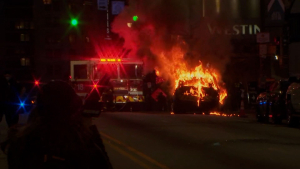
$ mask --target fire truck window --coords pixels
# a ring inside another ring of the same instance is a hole
[[[143,66],[141,65],[136,65],[137,73],[137,78],[142,78],[143,68]]]
[[[131,64],[124,64],[123,66],[123,70],[121,67],[120,73],[120,77],[123,78],[127,78],[132,79],[141,78],[142,76],[142,67],[141,65]]]
[[[94,68],[94,79],[100,79],[105,75],[109,75],[111,79],[112,78],[114,79],[118,77],[117,71],[118,73],[117,66],[118,65],[109,64],[105,65],[107,64],[100,64],[98,65]]]
[[[77,79],[87,79],[87,65],[74,65],[74,78]]]

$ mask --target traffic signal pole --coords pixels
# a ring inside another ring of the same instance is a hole
[[[111,4],[111,0],[107,0],[107,16],[106,20],[107,18],[106,29],[106,36],[105,40],[111,40],[110,31],[111,27],[110,22],[110,12]]]

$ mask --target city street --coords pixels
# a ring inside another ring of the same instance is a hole
[[[237,168],[247,168],[251,169],[256,168],[300,168],[299,160],[300,146],[300,132],[298,128],[294,129],[282,125],[264,124],[260,124],[252,117],[245,118],[196,115],[192,114],[178,115],[173,115],[165,113],[135,113],[116,112],[112,113],[102,113],[99,118],[94,118],[94,124],[96,124],[102,136],[104,143],[112,164],[115,169],[164,168],[184,169],[191,168],[224,168],[228,169]],[[2,154],[1,159],[2,164],[0,168],[3,169],[4,156]],[[3,123],[2,121],[0,129],[4,130]]]

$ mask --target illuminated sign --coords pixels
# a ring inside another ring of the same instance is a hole
[[[120,14],[123,9],[124,9],[125,3],[126,2],[120,1],[112,1],[112,15],[116,15]]]
[[[104,11],[108,9],[108,0],[98,0],[97,3],[98,1],[97,5],[98,3],[98,10],[104,10]]]
[[[211,24],[207,24],[207,26],[209,30],[210,33],[214,35],[214,34],[225,35],[255,35],[260,32],[260,27],[257,25],[249,25],[245,24],[237,25],[233,25],[232,27],[228,28],[223,28],[212,26]]]

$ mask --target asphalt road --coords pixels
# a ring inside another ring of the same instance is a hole
[[[102,113],[99,118],[94,118],[93,123],[96,124],[102,136],[104,143],[112,164],[115,169],[163,168],[178,169],[208,169],[212,168],[221,169],[231,169],[235,168],[252,169],[264,168],[262,169],[300,168],[300,132],[298,128],[289,128],[283,125],[259,124],[252,118],[227,117],[196,115],[191,114],[187,115],[177,115],[154,113]],[[4,160],[5,156],[0,154],[0,168],[5,169]]]
[[[300,168],[300,133],[299,129],[289,128],[283,125],[261,124],[250,118],[228,117],[192,115],[148,114],[136,113],[107,113],[101,115],[98,119],[94,121],[100,131],[105,142],[106,148],[115,169],[149,168],[196,169],[204,168],[229,169],[238,168],[248,169],[259,168],[265,169],[288,168]]]

